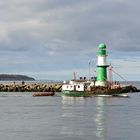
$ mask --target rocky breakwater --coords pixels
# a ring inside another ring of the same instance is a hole
[[[21,83],[23,84],[0,84],[0,92],[61,92],[62,88],[62,83],[50,83],[40,84],[36,83],[32,84],[25,84]],[[139,88],[138,90],[135,86],[129,85],[131,86],[127,86],[119,89],[111,90],[105,87],[92,87],[91,89],[91,93],[94,94],[103,94],[103,93],[105,94],[109,92],[111,93],[112,92],[116,92],[116,91],[120,93],[138,92],[140,92]]]
[[[58,83],[60,84],[47,84],[49,83],[43,84],[38,84],[34,83],[36,84],[0,84],[0,92],[53,92],[51,91],[56,92],[60,92],[61,90],[62,84]]]
[[[130,85],[128,86],[117,88],[113,88],[113,89],[106,87],[96,86],[98,87],[91,87],[91,94],[95,95],[95,94],[99,95],[100,94],[109,94],[124,93],[129,93],[140,92],[140,90],[135,87],[135,86]]]

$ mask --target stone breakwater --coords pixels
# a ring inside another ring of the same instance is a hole
[[[0,92],[61,92],[62,88],[62,83],[51,83],[39,84],[36,83],[32,84],[0,84]],[[121,94],[122,93],[135,92],[140,92],[139,88],[138,90],[135,86],[130,86],[132,85],[128,86],[127,86],[120,89]],[[98,93],[96,94],[101,93],[105,93],[109,91],[108,88],[104,87],[93,87],[91,91],[92,91],[91,93],[93,94]]]
[[[0,84],[0,92],[53,92],[51,91],[56,92],[60,92],[61,90],[62,84],[47,84],[49,83],[45,84],[38,84],[34,83],[36,84]]]
[[[130,86],[126,86],[121,88],[122,87],[118,88],[115,88],[113,89],[105,87],[98,86],[96,87],[91,87],[91,94],[108,94],[123,93],[131,93],[129,92],[133,93],[136,92],[140,92],[140,90],[135,87],[136,86],[128,85]]]

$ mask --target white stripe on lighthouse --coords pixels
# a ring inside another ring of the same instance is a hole
[[[106,56],[98,56],[98,66],[106,66]]]

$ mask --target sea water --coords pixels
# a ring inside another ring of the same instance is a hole
[[[57,96],[49,97],[32,97],[32,93],[20,92],[5,92],[7,93],[1,92],[0,95],[0,140],[139,140],[140,138],[140,93],[130,93],[130,98],[103,97],[83,98],[61,98],[57,92]],[[140,89],[140,83],[137,82],[136,84]]]

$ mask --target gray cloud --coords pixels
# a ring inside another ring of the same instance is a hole
[[[80,68],[87,68],[86,63],[96,54],[98,43],[104,43],[108,46],[108,50],[112,52],[119,51],[112,57],[117,58],[118,57],[124,59],[125,56],[130,58],[134,53],[135,51],[135,55],[139,56],[140,46],[139,48],[140,40],[139,41],[140,32],[139,30],[140,20],[139,16],[140,10],[139,6],[140,2],[137,0],[133,1],[127,0],[68,0],[26,0],[22,1],[16,0],[0,1],[0,51],[6,55],[8,54],[7,58],[3,55],[1,55],[1,60],[3,60],[8,61],[8,59],[13,58],[13,65],[9,70],[13,71],[17,68],[20,73],[21,68],[25,72],[33,70],[40,71],[59,69],[72,69],[73,67]],[[5,71],[10,61],[6,63],[8,64],[2,66],[6,68],[0,69]],[[19,62],[16,62],[18,58]],[[3,61],[0,62],[3,65]],[[44,66],[45,63],[48,66]],[[18,52],[20,56],[17,55]]]
[[[117,0],[113,1],[109,0],[98,0],[100,1],[93,0],[70,0],[47,0],[49,1],[41,0],[31,1],[24,0],[26,1],[11,0],[13,1],[1,1],[0,4],[2,14],[1,17],[1,27],[2,31],[0,33],[1,38],[5,38],[0,40],[1,45],[8,49],[7,39],[12,40],[15,42],[12,46],[14,48],[19,47],[17,37],[10,36],[13,34],[19,36],[19,32],[22,39],[29,44],[23,43],[20,48],[24,49],[28,46],[33,46],[35,41],[38,45],[41,42],[51,44],[49,47],[53,45],[61,48],[65,50],[77,51],[81,50],[81,52],[90,49],[95,48],[101,42],[105,42],[110,48],[114,50],[127,51],[140,51],[139,42],[140,44],[139,37],[140,34],[138,30],[140,21],[138,17],[138,13],[140,12],[138,5],[139,1],[134,3],[129,0],[123,0],[125,1]],[[59,40],[59,44],[57,41],[54,40]],[[11,46],[8,47],[11,49]]]

